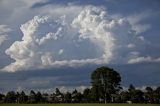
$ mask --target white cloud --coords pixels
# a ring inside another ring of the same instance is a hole
[[[23,36],[22,41],[17,41],[12,44],[6,51],[7,56],[8,55],[10,55],[11,58],[15,60],[15,62],[10,64],[10,65],[5,67],[4,70],[7,70],[13,72],[16,70],[20,70],[27,69],[31,67],[35,66],[41,63],[42,63],[40,59],[43,54],[41,51],[37,51],[38,45],[36,43],[36,37],[38,32],[36,32],[38,27],[39,27],[39,24],[43,24],[43,23],[47,22],[48,18],[47,16],[43,17],[34,16],[33,20],[32,20],[22,25],[21,28],[20,28],[23,33]],[[47,55],[44,53],[45,56],[42,56],[43,61],[44,65],[46,61],[48,62],[50,61],[46,59],[48,55]]]
[[[49,32],[49,33],[45,35],[47,36],[42,37],[39,41],[39,43],[40,45],[48,41],[49,40],[53,40],[51,39],[56,40],[57,40],[59,35],[61,38],[61,34],[60,34],[62,30],[62,29],[63,28],[59,27],[56,33]],[[38,41],[38,40],[37,39],[37,41]]]
[[[13,72],[21,70],[26,70],[44,68],[57,67],[66,65],[69,66],[80,66],[86,64],[106,64],[118,62],[125,63],[129,57],[123,58],[122,55],[130,55],[130,52],[134,51],[142,44],[135,41],[142,40],[143,37],[139,38],[133,35],[136,35],[132,30],[132,24],[125,18],[114,18],[102,7],[87,6],[83,8],[84,7],[77,6],[65,7],[61,7],[57,6],[57,9],[53,10],[53,8],[50,4],[47,12],[47,8],[48,7],[43,7],[44,10],[41,12],[49,15],[40,16],[34,16],[34,18],[23,24],[20,28],[23,34],[22,41],[16,41],[6,50],[6,54],[10,56],[14,61],[14,62],[7,66],[2,69],[4,71],[8,71]],[[145,61],[142,59],[137,59],[137,61]],[[134,60],[128,63],[134,63]],[[78,10],[78,12],[74,13],[75,10]],[[54,10],[54,15],[58,17],[53,16],[53,12]],[[130,50],[127,48],[132,48]]]
[[[37,3],[45,3],[49,1],[50,0],[20,0],[22,1],[28,5],[30,7]]]
[[[140,53],[136,51],[133,51],[131,52],[130,53],[131,56],[136,56],[140,55]]]
[[[134,48],[135,46],[135,45],[130,43],[130,44],[127,45],[128,48]]]
[[[148,11],[146,12],[141,13],[137,14],[139,13],[132,15],[128,16],[127,19],[130,23],[132,26],[132,30],[134,30],[135,31],[137,35],[142,33],[143,32],[144,32],[151,28],[151,25],[147,24],[140,24],[140,22],[149,17],[152,16],[150,12]]]
[[[53,93],[53,90],[54,92],[57,87],[60,91],[60,92],[64,93],[69,92],[73,92],[75,89],[79,92],[83,93],[83,92],[86,88],[90,88],[90,86],[86,86],[82,85],[80,86],[55,86],[54,88],[42,89],[38,89],[38,91],[42,91],[40,92],[44,93],[42,92],[47,93],[45,92],[49,93]]]
[[[156,62],[160,62],[160,57],[154,60]]]
[[[47,66],[52,64],[54,62],[53,59],[52,55],[50,53],[46,53],[46,54],[41,56],[42,65],[47,65]]]
[[[145,41],[145,40],[143,36],[140,36],[138,37],[141,41]]]
[[[6,39],[7,41],[6,35],[0,35],[0,45],[2,45],[2,44]]]
[[[130,64],[140,63],[145,62],[160,62],[160,58],[156,58],[158,59],[154,58],[150,57],[151,56],[148,56],[144,57],[138,57],[132,58],[127,62]]]
[[[47,93],[51,94],[56,91],[55,90],[57,87],[60,91],[60,92],[64,93],[69,92],[73,92],[76,88],[77,91],[83,93],[83,91],[87,88],[92,88],[89,86],[82,85],[80,86],[55,86],[51,88],[40,88],[35,90],[35,91],[39,91],[43,93]],[[21,91],[22,87],[17,87],[17,91]],[[43,85],[42,83],[41,86]],[[24,87],[23,90],[25,89]],[[32,86],[34,86],[33,84]],[[29,94],[29,91],[28,92]]]
[[[49,0],[11,0],[13,1],[7,0],[1,0],[0,3],[0,13],[4,14],[0,16],[3,23],[12,24],[13,26],[18,25],[22,24],[21,23],[26,21],[27,20],[32,16],[38,13],[38,11],[31,8],[33,6],[38,3],[44,3],[48,1]]]
[[[72,25],[77,28],[79,29],[80,36],[78,37],[81,39],[88,39],[92,42],[98,45],[103,51],[104,52],[102,56],[106,62],[106,63],[110,61],[110,59],[112,56],[112,51],[114,44],[114,38],[112,36],[111,32],[104,29],[108,27],[108,29],[113,27],[113,23],[114,24],[111,20],[111,22],[106,22],[107,16],[106,12],[101,8],[91,7],[87,7],[84,11],[83,10],[75,20],[74,18]],[[119,24],[117,23],[115,23],[115,24]]]
[[[150,56],[141,56],[143,55],[139,52],[137,51],[133,51],[129,53],[129,55],[127,63],[130,64],[134,64],[146,62],[160,62],[160,58],[157,57],[156,59],[154,56],[154,58]]]
[[[7,41],[8,34],[6,33],[13,31],[6,25],[0,25],[0,46],[6,39]]]
[[[148,30],[151,26],[149,25],[144,24],[146,25],[141,25],[135,24],[137,25],[133,25],[133,30],[135,30],[137,35],[138,34],[139,34]]]
[[[131,59],[127,62],[130,64],[138,63],[143,62],[148,62],[152,60],[151,57],[147,56],[148,57],[137,57],[133,59]]]
[[[7,0],[2,0],[1,3],[1,5],[5,6],[8,5],[6,6],[13,4],[13,8],[15,4],[16,5],[20,5],[18,6],[22,5],[25,5],[29,7],[30,7],[37,3],[44,3],[49,1],[47,0],[11,0],[13,1]],[[9,6],[9,8],[10,8],[10,7]]]
[[[60,49],[59,52],[60,56],[64,51],[63,49]]]
[[[91,88],[88,86],[81,85],[81,86],[72,87],[71,85],[70,87],[64,86],[60,86],[56,88],[59,88],[60,91],[64,93],[69,92],[67,91],[72,92],[76,89],[78,92],[84,93],[82,92],[87,88]]]
[[[2,34],[12,31],[7,25],[0,25],[0,34]]]

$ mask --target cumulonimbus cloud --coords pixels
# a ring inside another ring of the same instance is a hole
[[[86,6],[76,17],[72,17],[72,21],[71,22],[67,20],[66,15],[56,19],[51,16],[36,16],[21,26],[20,28],[23,34],[22,41],[16,41],[6,50],[6,54],[10,56],[14,61],[14,62],[9,65],[4,67],[2,70],[5,71],[13,72],[21,70],[26,70],[44,68],[64,66],[65,65],[70,66],[74,66],[86,64],[102,64],[111,63],[119,60],[122,62],[128,62],[121,57],[124,55],[129,55],[130,52],[138,50],[137,45],[141,45],[141,43],[135,43],[135,41],[142,40],[135,36],[135,32],[133,30],[132,26],[126,18],[112,18],[107,12],[104,8],[91,6]],[[126,58],[130,59],[130,55]]]

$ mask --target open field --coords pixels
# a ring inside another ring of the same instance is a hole
[[[0,104],[0,106],[160,106],[160,104]]]

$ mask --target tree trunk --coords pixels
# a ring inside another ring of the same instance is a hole
[[[105,105],[107,103],[106,96],[106,92],[105,95]]]

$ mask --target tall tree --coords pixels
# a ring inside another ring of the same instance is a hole
[[[112,97],[111,98],[111,94],[114,94],[122,88],[120,86],[121,78],[119,74],[119,73],[112,69],[107,67],[101,67],[99,68],[98,68],[94,71],[93,72],[91,75],[92,85],[92,93],[95,98],[96,101],[100,101],[101,99],[104,100],[105,104],[107,102],[110,102]]]

